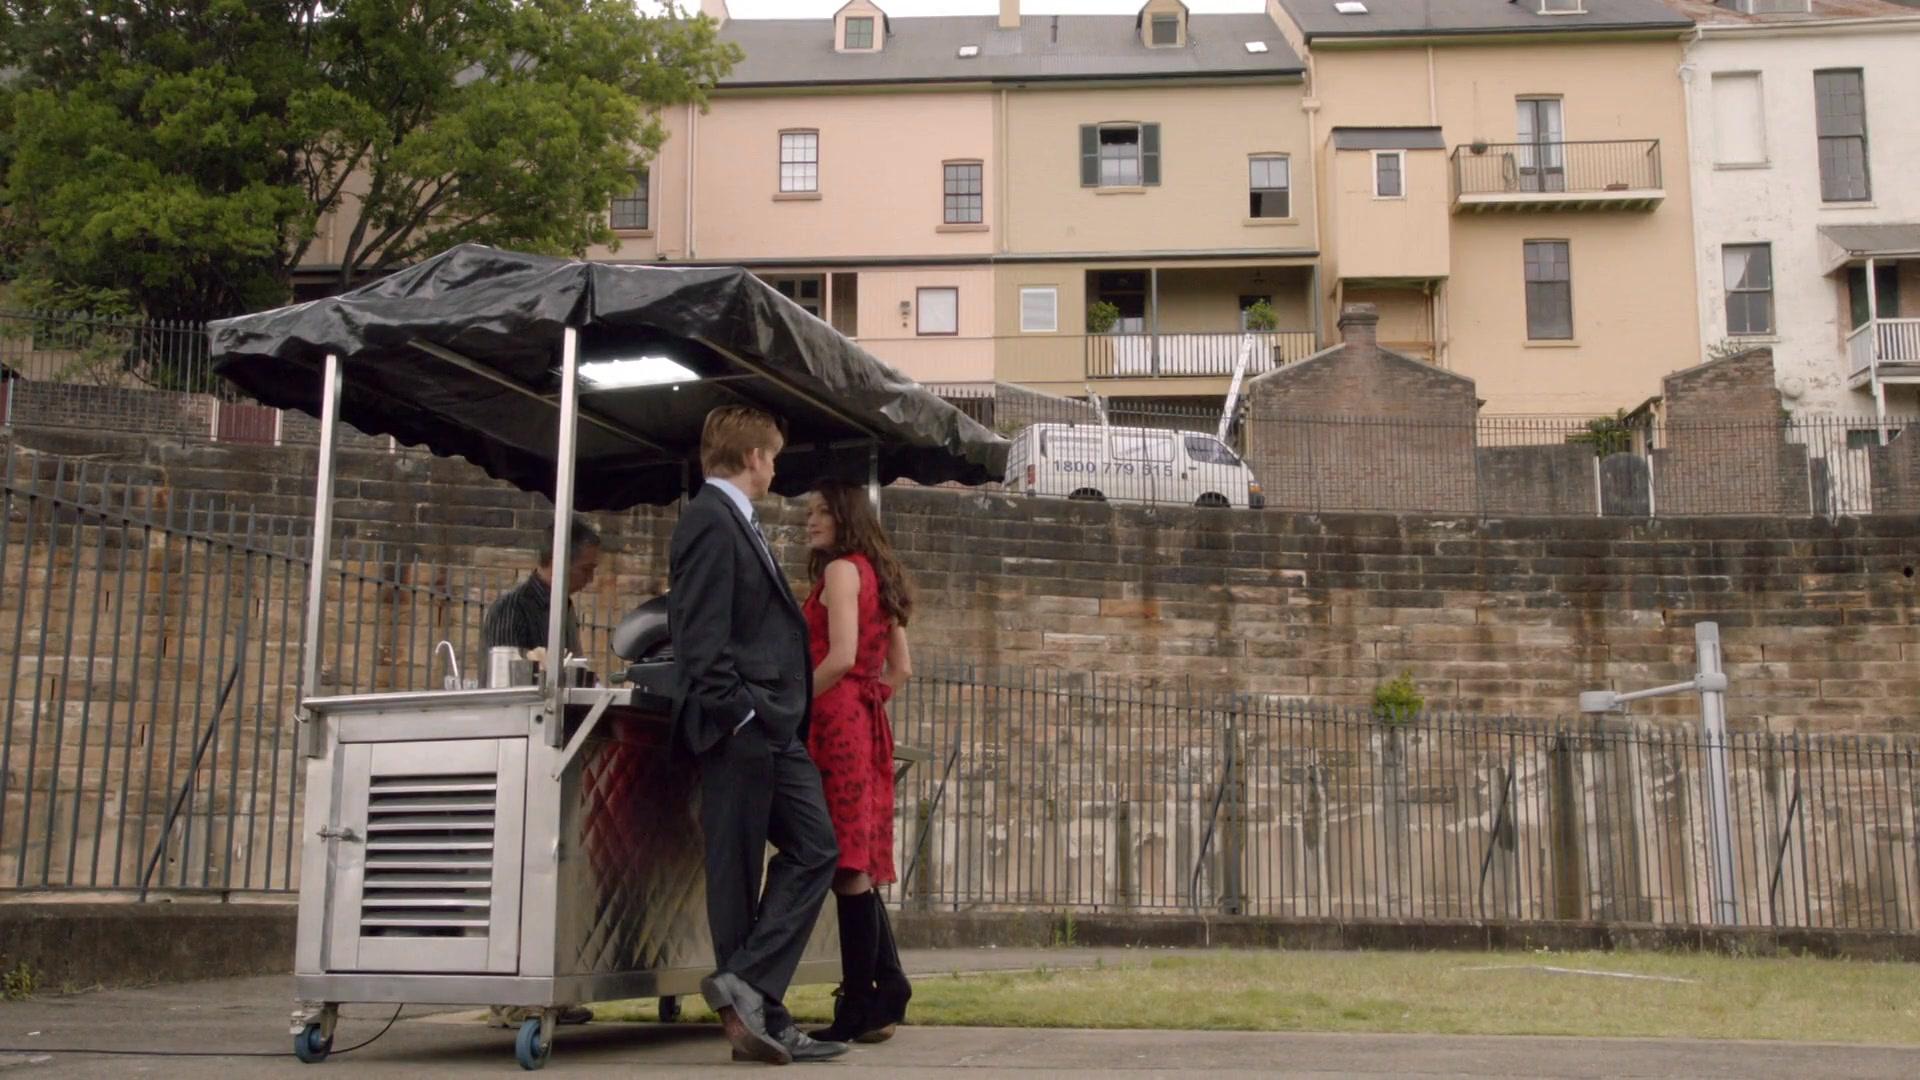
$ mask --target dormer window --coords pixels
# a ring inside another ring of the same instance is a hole
[[[1188,44],[1188,22],[1186,5],[1180,0],[1147,0],[1139,10],[1135,25],[1142,44],[1149,48],[1180,48]]]
[[[1745,14],[1753,15],[1776,14],[1811,14],[1812,8],[1810,0],[1716,0],[1717,5]]]
[[[884,49],[890,28],[886,14],[873,0],[849,0],[836,12],[834,22],[834,50],[838,53],[876,53]]]
[[[1541,15],[1585,14],[1584,0],[1538,0],[1539,5],[1538,10]]]

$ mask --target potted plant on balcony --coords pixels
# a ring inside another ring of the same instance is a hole
[[[1106,334],[1111,332],[1120,321],[1120,312],[1117,306],[1110,302],[1102,300],[1098,300],[1089,305],[1087,312],[1087,322],[1088,332],[1092,334]]]
[[[1248,332],[1263,333],[1277,330],[1279,320],[1276,312],[1268,300],[1261,299],[1248,306],[1244,311],[1245,328]]]

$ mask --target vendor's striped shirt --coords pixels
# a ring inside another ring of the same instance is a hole
[[[525,650],[545,647],[548,643],[548,622],[550,610],[550,588],[534,573],[525,581],[500,597],[489,607],[483,623],[482,648],[489,649],[499,646],[509,646]],[[570,602],[565,613],[566,650],[580,656],[578,629]]]

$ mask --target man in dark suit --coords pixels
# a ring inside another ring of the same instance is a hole
[[[806,628],[802,612],[759,529],[751,501],[768,493],[784,438],[774,418],[751,408],[728,406],[710,412],[703,429],[700,464],[707,481],[688,503],[674,531],[670,552],[669,622],[680,683],[674,718],[677,734],[698,761],[707,876],[707,903],[717,971],[702,981],[702,993],[721,1018],[736,1059],[782,1064],[827,1059],[846,1053],[846,1044],[814,1041],[796,1028],[782,1002],[829,888],[838,854],[818,772],[805,746],[813,686]],[[762,868],[769,840],[776,849],[762,890]]]

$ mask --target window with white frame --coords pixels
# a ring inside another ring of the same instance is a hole
[[[817,131],[792,131],[780,133],[780,193],[812,193],[818,191],[819,167],[819,136]]]
[[[927,287],[916,289],[916,305],[917,313],[916,334],[924,336],[952,336],[958,334],[958,289],[953,287]]]
[[[1155,186],[1160,183],[1160,125],[1155,123],[1082,124],[1080,133],[1081,185],[1087,187],[1128,187]]]
[[[844,23],[844,37],[843,48],[850,51],[871,50],[874,46],[874,18],[869,16],[849,16]]]
[[[1253,218],[1287,218],[1291,216],[1290,199],[1290,159],[1283,155],[1255,155],[1250,158],[1250,189],[1249,216]]]
[[[1021,287],[1020,294],[1020,309],[1021,331],[1025,333],[1047,333],[1058,332],[1058,289],[1054,286]]]
[[[1585,13],[1584,0],[1539,0],[1538,12],[1543,15],[1566,14],[1580,14]]]
[[[1388,151],[1376,151],[1374,155],[1374,196],[1381,199],[1400,199],[1405,197],[1404,164],[1405,160],[1404,151],[1392,150]]]
[[[1765,243],[1723,245],[1723,265],[1727,330],[1729,336],[1747,336],[1768,335],[1774,333],[1773,286],[1770,245]]]

